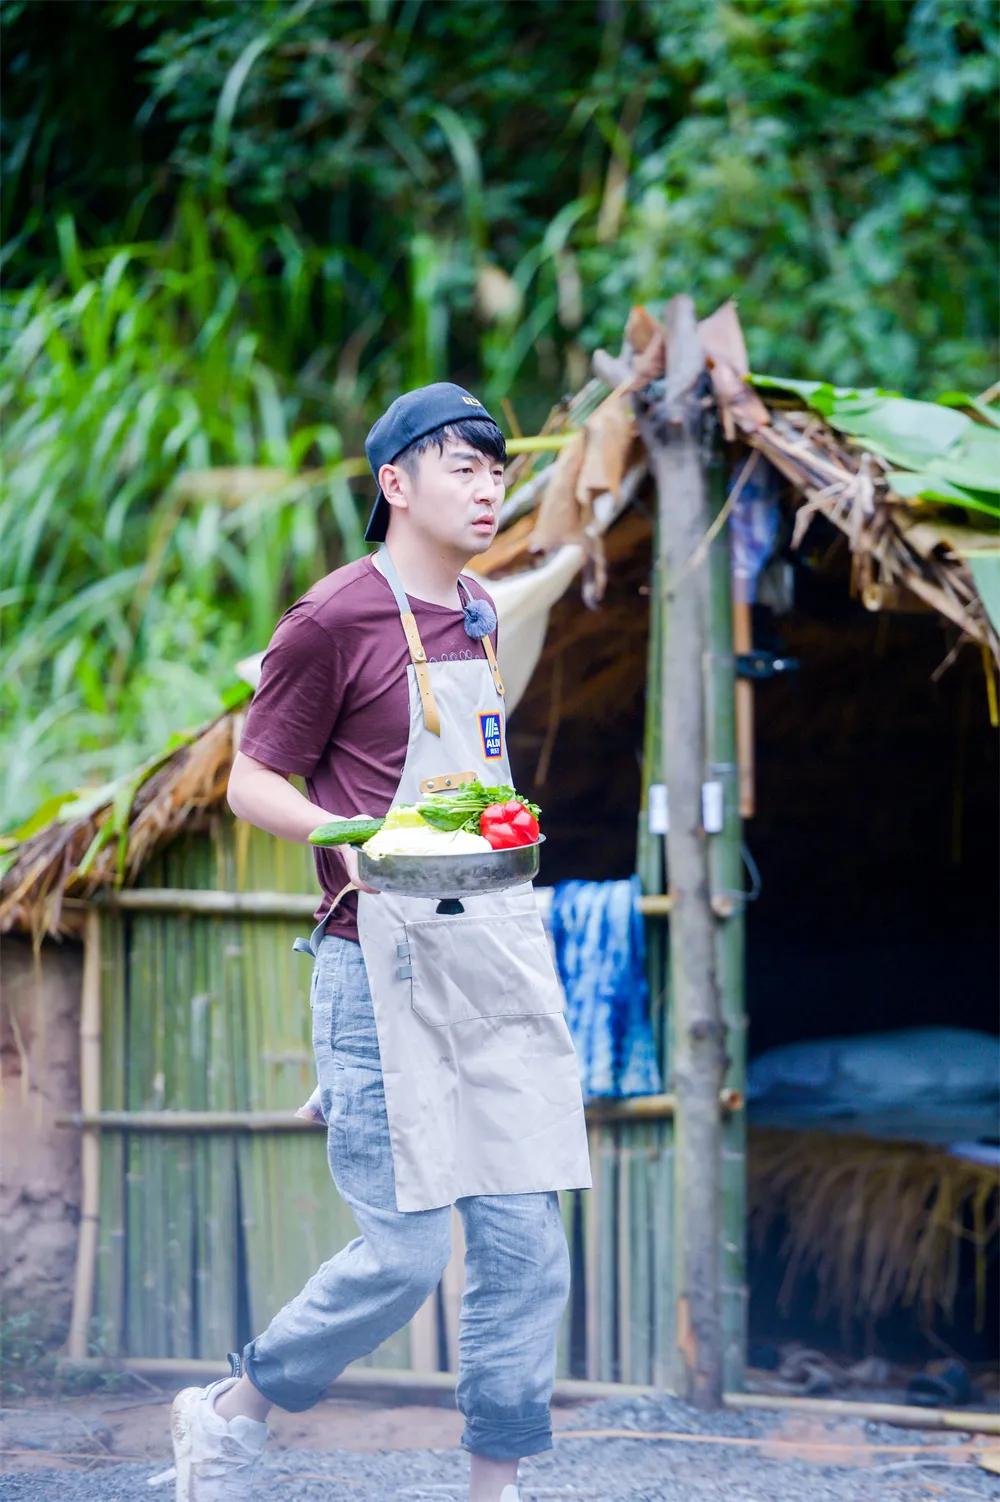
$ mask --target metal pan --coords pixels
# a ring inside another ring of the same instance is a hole
[[[540,835],[536,843],[507,850],[483,851],[465,855],[416,856],[386,856],[376,859],[367,856],[361,847],[358,851],[359,876],[362,882],[382,892],[442,899],[451,899],[504,890],[534,879],[539,869],[539,846],[546,836]]]

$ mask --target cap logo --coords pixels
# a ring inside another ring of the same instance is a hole
[[[461,398],[462,402],[469,405],[482,406],[482,403],[476,398],[469,396],[462,396]]]

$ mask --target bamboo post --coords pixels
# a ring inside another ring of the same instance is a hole
[[[739,679],[735,685],[736,715],[736,729],[740,775],[740,812],[743,818],[753,817],[755,810],[755,792],[754,691],[752,683],[746,679]],[[751,652],[753,647],[752,616],[750,601],[736,598],[733,602],[733,651],[742,654]]]
[[[667,306],[667,372],[662,400],[638,408],[637,422],[648,451],[657,491],[660,552],[657,573],[664,615],[662,674],[662,741],[668,812],[667,855],[671,908],[670,963],[672,1010],[672,1074],[677,1102],[675,1154],[675,1386],[679,1396],[704,1409],[722,1405],[723,1377],[719,1263],[721,1168],[722,1149],[719,1098],[724,1076],[724,1035],[706,838],[702,824],[702,784],[706,759],[705,661],[708,647],[709,587],[702,542],[709,523],[701,438],[705,371],[692,300],[681,294]]]
[[[662,731],[662,640],[663,626],[662,593],[657,586],[658,528],[654,520],[653,560],[650,573],[649,622],[646,673],[646,699],[643,744],[641,797],[638,822],[636,864],[642,890],[638,905],[645,918],[669,916],[670,898],[665,892],[664,835],[658,803],[663,784],[661,735]],[[662,924],[647,923],[645,927],[647,981],[650,995],[650,1019],[659,1063],[664,1079],[669,1073],[669,1029],[667,1024],[668,1000],[666,995],[668,932]]]
[[[724,1096],[741,1103],[721,1118],[721,1217],[720,1270],[724,1384],[729,1391],[742,1386],[746,1361],[747,1301],[745,1278],[746,1186],[746,1133],[744,1112],[746,1015],[745,1001],[744,904],[742,897],[742,818],[746,811],[747,770],[752,791],[752,746],[740,748],[740,689],[751,685],[736,678],[734,651],[734,611],[731,533],[728,525],[717,531],[709,551],[709,649],[706,672],[706,781],[721,784],[721,828],[707,839],[713,910],[729,914],[715,924],[717,972],[727,1057]],[[726,499],[726,473],[714,414],[706,421],[708,498],[712,522],[723,511]],[[743,705],[747,715],[752,716],[752,697]]]
[[[100,1131],[92,1127],[81,1132],[81,1204],[70,1324],[65,1353],[74,1360],[87,1357],[88,1329],[93,1310],[98,1234],[100,1188]],[[82,1116],[92,1116],[100,1112],[101,1024],[100,1000],[101,958],[100,916],[94,908],[86,913],[84,929],[84,953],[80,1021],[80,1083]]]

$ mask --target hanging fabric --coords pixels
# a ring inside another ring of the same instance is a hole
[[[559,883],[553,889],[551,927],[559,973],[567,999],[566,1016],[580,1061],[584,1098],[658,1094],[663,1088],[649,1016],[649,995],[646,977],[643,920],[637,904],[641,889],[637,875],[627,880],[596,882],[571,880]]]

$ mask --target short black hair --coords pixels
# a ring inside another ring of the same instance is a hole
[[[435,429],[417,439],[396,455],[392,462],[403,466],[412,479],[415,475],[417,462],[421,454],[435,446],[442,455],[446,441],[463,442],[506,466],[507,453],[504,435],[490,417],[471,417]]]

